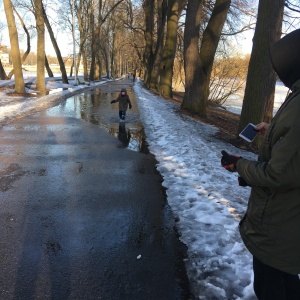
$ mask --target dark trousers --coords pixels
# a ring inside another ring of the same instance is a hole
[[[126,111],[120,110],[119,111],[119,116],[121,120],[125,120],[126,115]]]
[[[264,264],[253,256],[254,285],[254,289],[255,293],[259,300],[300,300],[300,281],[298,275],[295,275],[284,272]]]

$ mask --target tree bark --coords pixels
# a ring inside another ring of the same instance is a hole
[[[46,54],[45,57],[45,65],[48,75],[48,77],[54,77],[53,73],[49,65],[48,60]]]
[[[1,80],[5,80],[8,79],[8,78],[2,64],[1,59],[0,60],[0,78]]]
[[[153,46],[154,40],[153,41],[154,21],[154,7],[155,1],[151,0],[144,0],[143,7],[144,12],[145,16],[145,33],[144,31],[145,43],[146,43],[144,53],[144,61],[146,69],[144,80],[145,83],[149,88],[150,84],[151,72],[152,72],[154,56],[153,50]]]
[[[27,48],[25,52],[22,57],[21,61],[22,65],[25,61],[30,52],[31,45],[30,44],[30,35],[27,29],[23,20],[20,15],[17,11],[13,5],[13,10],[17,15],[22,26],[26,34],[27,40]],[[13,68],[7,76],[10,80],[14,73],[14,69]]]
[[[190,64],[189,60],[189,56],[185,54],[187,68],[186,73],[188,77],[188,84],[182,105],[182,107],[205,116],[207,114],[206,110],[207,102],[209,95],[209,88],[210,80],[215,54],[217,49],[221,34],[229,9],[232,0],[216,0],[212,13],[205,30],[204,31],[198,59],[191,57],[192,61]],[[196,36],[195,38],[196,31],[192,28],[193,24],[191,22],[191,28],[185,28],[185,33],[189,33],[190,29],[194,32],[190,42],[191,51],[196,54]],[[194,60],[197,64],[197,67],[195,71],[191,65]],[[199,21],[196,16],[194,19],[195,24],[197,27]],[[189,45],[188,38],[187,39],[187,44],[184,48],[188,49]],[[198,2],[198,13],[201,13]]]
[[[281,34],[284,6],[285,0],[271,1],[273,0],[261,0],[259,3],[257,21],[253,41],[253,46],[249,64],[244,98],[239,126],[239,132],[250,122],[257,124],[264,120],[269,121],[272,116],[273,110],[274,97],[276,80],[276,74],[272,65],[269,53],[269,47],[280,38]],[[268,117],[264,119],[265,111],[268,106]]]
[[[199,51],[199,42],[200,26],[202,18],[203,0],[189,0],[187,6],[185,26],[184,41],[184,58],[185,80],[185,93],[182,105],[182,107],[195,112],[205,112],[205,107],[203,107],[203,102],[198,101],[199,96],[200,92],[200,82],[201,68]]]
[[[56,53],[57,58],[59,63],[60,69],[62,76],[62,82],[66,84],[68,84],[68,80],[67,73],[65,67],[65,65],[62,58],[61,53],[56,40],[51,26],[45,11],[43,6],[43,11],[45,23],[53,46]]]
[[[25,94],[25,87],[23,75],[22,70],[22,66],[19,47],[18,34],[13,13],[13,9],[12,4],[10,0],[3,0],[4,8],[6,16],[9,33],[11,48],[11,53],[14,71],[15,83],[15,91],[16,93]]]
[[[157,17],[157,37],[156,50],[155,48],[153,67],[151,71],[150,80],[150,88],[157,90],[158,88],[159,74],[160,66],[162,59],[164,42],[165,32],[165,27],[167,11],[167,1],[165,0],[158,0],[157,3],[158,16]]]
[[[160,72],[160,77],[159,90],[160,94],[166,97],[172,98],[172,87],[173,69],[177,43],[177,35],[178,23],[182,9],[183,9],[185,1],[175,0],[170,0],[168,6],[167,26],[167,30],[166,39],[163,52],[163,58],[161,63]]]
[[[36,87],[38,91],[39,91],[41,95],[45,95],[46,93],[45,76],[45,31],[43,7],[42,0],[35,0],[35,14],[36,18],[37,38],[37,74]]]
[[[77,13],[78,21],[80,36],[80,48],[79,52],[81,53],[82,58],[82,62],[84,69],[84,80],[87,81],[89,76],[88,75],[87,61],[86,50],[86,43],[88,36],[88,32],[87,28],[89,28],[87,21],[89,17],[88,8],[88,3],[84,2],[82,1],[84,0],[80,0],[79,7],[82,9],[77,9]],[[79,67],[79,62],[78,65]],[[78,73],[78,68],[77,71]]]

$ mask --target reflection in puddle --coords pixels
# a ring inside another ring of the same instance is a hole
[[[109,133],[113,135],[119,139],[123,144],[124,148],[127,148],[131,150],[140,152],[145,153],[149,153],[147,145],[145,141],[145,134],[143,129],[139,130],[129,129],[126,128],[126,124],[124,123],[119,123],[118,131],[113,127],[109,129],[108,128]]]
[[[139,114],[134,96],[129,90],[129,96],[130,96],[133,108],[127,111],[126,122],[119,122],[119,116],[118,105],[111,105],[111,100],[116,99],[119,92],[107,93],[103,93],[99,87],[97,89],[85,92],[82,94],[71,97],[64,102],[57,106],[47,110],[47,115],[55,115],[57,116],[61,114],[71,116],[82,119],[105,128],[109,133],[119,139],[125,148],[144,153],[149,153],[145,139],[144,129],[139,118]]]

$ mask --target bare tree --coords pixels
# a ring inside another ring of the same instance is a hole
[[[260,0],[259,3],[257,21],[253,42],[253,46],[250,59],[246,85],[244,98],[239,126],[239,131],[243,129],[249,122],[258,123],[263,120],[265,113],[266,105],[268,101],[274,102],[276,75],[272,65],[269,53],[269,46],[279,39],[281,34],[284,6],[285,0],[271,1],[273,0]],[[273,111],[273,106],[270,110]]]
[[[150,79],[153,66],[154,56],[153,46],[154,40],[153,33],[154,35],[154,7],[155,1],[149,0],[144,0],[143,3],[143,8],[145,15],[145,29],[144,33],[145,37],[145,43],[144,58],[146,69],[145,76],[144,80],[146,85],[149,86],[150,84]]]
[[[37,76],[36,85],[37,89],[42,95],[46,94],[45,75],[45,35],[44,16],[42,0],[35,0],[35,14],[36,18],[37,38]]]
[[[44,7],[42,3],[42,6],[44,17],[45,24],[48,32],[54,49],[59,63],[60,69],[62,76],[62,82],[68,84],[68,79],[67,74],[61,53],[61,52],[58,45],[53,31],[47,15]]]
[[[15,84],[15,91],[16,93],[25,94],[25,87],[23,75],[22,70],[22,65],[21,61],[19,43],[18,38],[18,34],[16,26],[15,19],[13,13],[13,9],[12,5],[11,0],[3,0],[4,7],[6,16],[9,33],[11,48],[11,53],[14,70]]]
[[[167,10],[167,1],[165,0],[157,0],[157,33],[156,44],[153,61],[153,66],[151,71],[150,80],[150,88],[152,88],[157,90],[158,88],[159,73],[161,61],[162,61],[163,49],[165,34],[165,29]]]
[[[27,38],[27,49],[23,55],[21,61],[22,65],[24,63],[28,55],[29,55],[31,46],[30,45],[30,35],[24,22],[22,18],[18,12],[13,5],[13,10],[17,16],[26,34]],[[7,77],[10,79],[13,75],[14,73],[14,69],[12,69],[8,75]]]
[[[216,0],[210,18],[204,31],[199,52],[199,33],[201,22],[201,15],[202,1],[198,0],[189,0],[187,10],[185,33],[185,52],[186,82],[186,89],[182,107],[200,114],[206,117],[206,109],[209,92],[210,79],[213,66],[214,59],[222,31],[229,9],[232,0]],[[195,7],[196,11],[192,9]],[[189,21],[190,17],[192,21]]]
[[[185,1],[172,0],[168,2],[167,24],[167,28],[166,39],[163,52],[163,57],[161,62],[160,73],[159,91],[161,95],[172,98],[172,86],[173,72],[174,60],[176,51],[177,43],[177,32],[179,19],[182,11],[185,5]]]

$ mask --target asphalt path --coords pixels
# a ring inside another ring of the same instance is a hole
[[[124,148],[122,142],[99,125],[67,114],[59,113],[59,106],[50,113],[42,112],[23,118],[3,127],[0,132],[0,299],[53,299],[57,300],[112,299],[190,299],[188,282],[183,261],[186,249],[179,241],[176,233],[174,219],[166,200],[165,192],[161,185],[162,179],[155,168],[156,161],[152,155]]]

